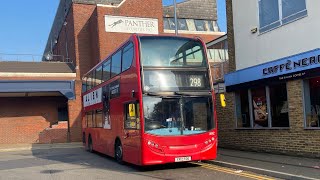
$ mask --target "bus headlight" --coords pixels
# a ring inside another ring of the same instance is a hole
[[[156,143],[154,143],[154,142],[149,140],[147,144],[148,144],[149,148],[153,150],[154,151],[163,153],[162,152],[164,151],[159,147],[161,146]]]
[[[215,138],[213,137],[209,139],[204,142],[205,145],[209,145],[215,142]]]

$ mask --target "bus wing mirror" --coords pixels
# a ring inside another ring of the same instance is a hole
[[[129,109],[128,107],[129,111],[129,116],[131,117],[135,117],[136,115],[135,104],[131,103],[130,105],[129,103]]]
[[[221,104],[222,107],[226,107],[226,102],[225,95],[224,94],[220,94],[220,98]]]

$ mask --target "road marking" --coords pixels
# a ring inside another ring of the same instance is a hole
[[[191,164],[195,164],[207,169],[214,170],[221,172],[227,173],[230,174],[236,175],[253,179],[262,180],[276,180],[273,178],[271,178],[263,176],[257,175],[242,171],[240,172],[238,172],[235,170],[228,168],[221,167],[214,165],[202,163],[193,163]]]

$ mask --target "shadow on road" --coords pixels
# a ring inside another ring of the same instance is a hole
[[[83,147],[61,148],[55,148],[55,147],[44,149],[39,149],[36,144],[35,147],[31,149],[31,154],[30,151],[12,152],[12,155],[21,157],[23,158],[14,159],[7,161],[6,166],[0,166],[0,170],[8,170],[16,168],[45,167],[45,170],[38,171],[42,174],[57,174],[62,173],[68,171],[85,171],[95,169],[108,173],[112,172],[130,174],[140,176],[147,178],[167,179],[169,178],[164,178],[159,175],[153,175],[152,171],[160,171],[176,169],[183,169],[188,168],[197,167],[197,165],[189,163],[180,163],[161,165],[146,166],[144,167],[138,166],[131,164],[126,163],[124,164],[119,164],[111,157],[96,152],[92,153],[85,151]]]

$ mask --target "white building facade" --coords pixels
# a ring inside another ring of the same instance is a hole
[[[235,45],[235,56],[237,57],[236,66],[238,70],[268,62],[312,50],[320,47],[320,36],[316,36],[320,31],[320,25],[319,21],[320,13],[319,9],[320,5],[320,1],[314,0],[251,0],[241,1],[233,0],[233,10]],[[256,27],[258,32],[254,33],[250,32],[255,29]]]
[[[288,154],[312,156],[320,156],[320,147],[315,144],[320,144],[320,35],[320,25],[319,21],[320,15],[320,1],[314,0],[248,0],[244,1],[234,0],[227,0],[227,14],[232,22],[228,22],[228,29],[232,28],[229,44],[233,42],[230,54],[233,71],[225,76],[225,82],[227,93],[227,99],[230,103],[225,115],[230,117],[230,113],[235,115],[227,121],[222,117],[220,139],[221,145],[227,147]]]

